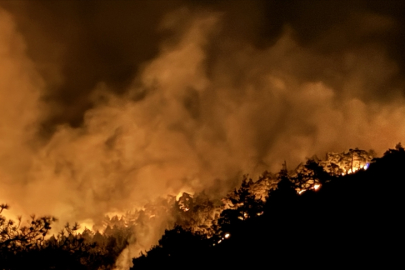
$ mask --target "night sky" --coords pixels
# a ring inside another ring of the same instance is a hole
[[[328,151],[342,151],[356,147],[367,150],[372,149],[379,155],[405,138],[405,1],[213,1],[191,0],[114,1],[0,0],[0,203],[11,203],[13,213],[53,214],[61,220],[93,223],[106,213],[120,212],[140,206],[157,197],[184,191],[197,192],[204,189],[219,196],[233,187],[246,172],[254,176],[266,170],[277,172],[285,159],[291,168],[314,154],[321,156]]]

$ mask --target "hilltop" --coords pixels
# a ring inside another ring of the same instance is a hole
[[[165,233],[155,246],[133,259],[133,269],[157,269],[162,267],[181,269],[196,267],[239,269],[265,266],[279,268],[305,267],[329,268],[339,265],[343,267],[350,265],[361,267],[371,266],[380,263],[385,267],[398,261],[403,227],[401,216],[404,204],[405,150],[399,143],[394,149],[390,149],[380,158],[373,157],[374,153],[354,148],[342,153],[328,153],[324,159],[313,157],[290,171],[285,163],[278,173],[264,172],[256,181],[245,175],[241,185],[221,200],[214,199],[204,192],[196,194],[183,193],[177,200],[175,196],[169,196],[134,212],[130,212],[120,217],[105,217],[103,231],[86,230],[79,232],[79,223],[69,227],[69,223],[58,235],[48,236],[55,217],[32,217],[28,222],[8,220],[1,215],[0,262],[2,269],[114,269],[114,264],[121,252],[141,239],[134,236],[147,235],[151,223],[166,227]],[[3,204],[0,212],[9,207]]]

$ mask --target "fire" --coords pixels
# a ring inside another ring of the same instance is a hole
[[[184,192],[177,200],[180,211],[181,210],[185,212],[189,211],[190,209],[190,204],[192,201],[193,196],[191,194]]]
[[[121,211],[110,211],[111,212],[107,212],[105,215],[109,217],[110,218],[111,218],[115,216],[120,217],[120,216],[124,216],[125,214],[125,212]]]
[[[87,229],[91,230],[92,229],[94,225],[94,221],[91,219],[86,219],[80,222],[80,226],[78,230],[77,231],[78,233],[82,233]]]
[[[226,239],[229,239],[231,235],[229,234],[231,233],[225,233],[223,237],[217,241],[217,244],[219,244]],[[214,244],[213,244],[214,246],[216,245]]]
[[[321,188],[321,184],[317,183],[319,184],[314,184],[313,188],[310,188],[316,191],[319,190],[320,186]],[[298,191],[299,196],[300,195],[304,193],[304,192],[308,190],[306,189],[302,189]]]
[[[367,170],[369,167],[370,163],[366,163],[363,168],[365,170]]]
[[[362,166],[350,168],[347,172],[347,174],[355,173],[356,172],[360,170],[361,169],[367,170],[369,167],[370,163],[367,163],[363,165]],[[341,174],[344,175],[344,173]]]
[[[176,195],[176,201],[179,201],[182,196],[183,198],[184,194],[185,194],[189,195],[194,193],[189,190],[183,189]]]
[[[351,174],[356,172],[360,170],[360,169],[367,170],[371,164],[368,162],[363,164],[358,164],[358,166],[354,167],[354,166],[348,170],[347,170],[347,174]],[[321,184],[317,183],[316,185],[315,183],[312,189],[316,191],[321,187]],[[304,193],[308,189],[300,189],[302,190],[297,190],[298,194],[300,195]],[[343,177],[346,173],[344,172],[342,172],[341,174]],[[309,182],[313,182],[313,180],[309,180]]]

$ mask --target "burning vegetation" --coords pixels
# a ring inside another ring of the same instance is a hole
[[[147,237],[151,223],[165,228],[165,233],[156,245],[133,260],[133,269],[155,269],[159,267],[184,265],[198,261],[204,266],[221,265],[225,267],[258,266],[265,262],[267,257],[273,258],[271,264],[283,263],[287,266],[297,266],[315,253],[319,264],[340,258],[343,262],[352,259],[358,248],[364,249],[371,256],[383,251],[372,238],[387,242],[392,241],[382,236],[382,230],[390,228],[389,235],[397,233],[394,213],[404,205],[398,186],[403,184],[404,172],[399,169],[405,162],[405,150],[399,143],[396,148],[388,150],[382,158],[373,158],[374,152],[355,149],[340,153],[328,153],[324,159],[313,157],[290,171],[285,163],[279,173],[275,174],[265,171],[256,182],[245,176],[240,187],[220,200],[211,197],[204,192],[195,194],[183,193],[178,198],[171,196],[146,205],[143,209],[126,213],[121,216],[106,217],[98,231],[86,228],[80,232],[78,223],[72,226],[67,224],[63,230],[50,236],[51,225],[57,220],[53,217],[32,217],[25,224],[20,216],[16,222],[0,215],[0,259],[1,269],[26,269],[30,267],[37,269],[114,269],[116,260],[122,251],[142,240],[142,236]],[[386,223],[381,229],[376,223],[383,216]],[[4,203],[0,208],[0,214],[9,207]],[[236,258],[245,258],[241,263]],[[367,258],[359,256],[357,261]],[[373,236],[368,235],[371,229]]]
[[[349,263],[353,265],[371,266],[376,263],[382,263],[386,266],[397,263],[400,257],[394,242],[402,228],[399,222],[404,203],[402,192],[404,172],[401,168],[405,162],[405,152],[400,144],[394,149],[389,149],[382,158],[373,158],[373,153],[357,149],[347,151],[339,154],[329,153],[324,161],[313,157],[293,171],[288,171],[285,165],[279,173],[274,175],[266,172],[256,183],[245,177],[240,188],[230,193],[223,201],[220,217],[213,222],[211,236],[198,229],[177,225],[173,230],[168,230],[156,246],[135,260],[133,269],[145,269],[171,266],[182,269],[187,269],[198,261],[199,267],[237,269],[262,267],[266,265],[277,268],[317,267],[328,268],[338,265],[343,267]],[[258,194],[266,190],[268,195],[263,197]]]

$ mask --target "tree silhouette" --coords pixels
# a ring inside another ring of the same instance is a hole
[[[48,236],[51,226],[57,219],[49,216],[37,217],[33,214],[26,223],[22,222],[22,218],[18,217],[17,222],[5,218],[4,216],[0,215],[0,268],[8,270],[33,269],[62,269],[66,270],[95,269],[112,269],[116,259],[120,253],[127,245],[128,236],[123,234],[124,232],[118,228],[109,229],[108,234],[93,233],[86,229],[82,234],[78,233],[79,225],[75,223],[72,227],[68,224],[56,235]],[[0,214],[5,210],[9,208],[5,203],[0,206]]]
[[[193,195],[185,193],[177,200],[171,197],[149,205],[143,210],[121,216],[105,217],[104,230],[95,232],[88,229],[79,234],[79,224],[67,225],[57,234],[49,237],[49,232],[56,219],[49,216],[38,217],[32,216],[25,223],[20,216],[16,221],[6,219],[1,214],[9,208],[5,203],[0,206],[0,269],[87,269],[113,269],[116,258],[127,245],[134,231],[144,229],[161,213],[170,213],[172,219],[167,225],[165,233],[156,245],[133,260],[135,269],[174,268],[178,269],[201,268],[220,268],[235,269],[267,267],[272,268],[317,268],[348,267],[368,268],[382,262],[384,268],[394,268],[390,264],[400,265],[401,249],[396,248],[402,244],[404,222],[402,216],[404,206],[405,150],[399,143],[394,149],[387,150],[382,157],[370,160],[370,153],[356,148],[340,154],[327,156],[326,160],[320,160],[315,157],[308,160],[294,171],[288,171],[286,165],[275,175],[265,172],[256,182],[245,175],[240,186],[225,197],[222,205],[203,193]],[[365,163],[370,165],[368,169],[363,169]],[[320,189],[314,188],[319,183]]]
[[[403,227],[402,214],[404,205],[405,149],[399,144],[393,149],[389,149],[382,157],[371,160],[369,152],[357,149],[351,149],[325,161],[312,158],[294,172],[288,172],[285,165],[277,175],[278,183],[276,189],[270,189],[265,202],[257,199],[252,188],[255,182],[245,176],[239,189],[236,189],[225,199],[230,202],[222,212],[214,229],[216,233],[210,238],[201,240],[178,227],[174,230],[167,230],[159,245],[134,260],[134,269],[149,269],[161,260],[167,268],[187,269],[191,264],[182,265],[190,258],[198,262],[201,267],[234,269],[255,268],[266,266],[270,268],[319,268],[345,267],[350,266],[365,268],[374,266],[381,262],[386,269],[392,263],[400,264],[401,252],[396,247],[401,244]],[[188,237],[192,237],[198,242],[184,241]],[[316,183],[322,185],[317,191],[313,188]],[[368,170],[362,169],[366,163],[370,163]],[[198,241],[209,244],[199,246]],[[297,193],[302,189],[307,189],[302,194]],[[223,237],[229,232],[228,238]]]

